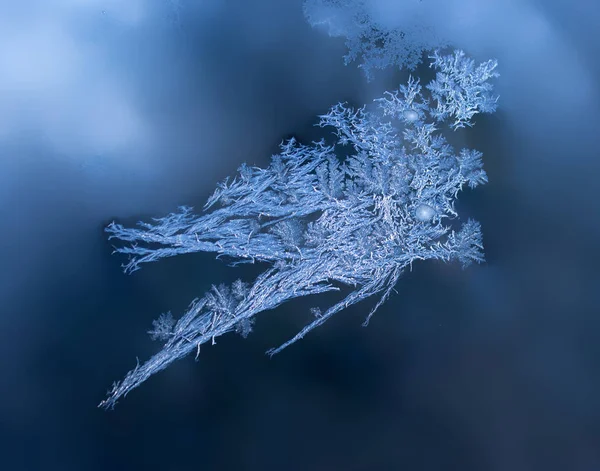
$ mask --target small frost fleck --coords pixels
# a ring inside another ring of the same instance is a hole
[[[414,110],[410,109],[403,111],[403,116],[405,120],[409,122],[413,122],[418,121],[419,117],[418,113]]]
[[[420,204],[415,211],[415,215],[416,219],[422,222],[429,222],[433,218],[435,214],[435,209],[430,206],[426,204]]]

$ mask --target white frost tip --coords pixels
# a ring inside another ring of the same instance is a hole
[[[415,211],[415,215],[416,219],[422,222],[429,222],[433,218],[435,214],[435,209],[430,206],[426,204],[420,204]]]
[[[403,112],[403,116],[406,121],[413,122],[417,121],[419,119],[419,115],[418,114],[415,110],[409,109],[410,110],[406,110]]]

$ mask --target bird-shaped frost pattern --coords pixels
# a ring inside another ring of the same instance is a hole
[[[487,181],[480,152],[470,149],[454,150],[440,131],[470,125],[475,114],[495,111],[497,100],[488,81],[497,76],[495,60],[477,65],[460,51],[446,57],[437,52],[430,58],[438,76],[425,88],[415,78],[369,105],[356,110],[343,103],[333,106],[327,114],[320,116],[319,126],[334,130],[335,142],[328,146],[324,140],[305,145],[292,138],[282,144],[266,169],[242,165],[236,176],[219,184],[199,215],[189,207],[180,207],[176,213],[129,228],[114,222],[106,228],[111,238],[124,242],[114,251],[130,256],[124,271],[133,273],[144,263],[187,253],[212,252],[236,264],[262,262],[268,267],[252,282],[235,281],[231,286],[216,285],[202,297],[195,300],[177,321],[169,312],[154,322],[151,337],[165,342],[160,352],[128,373],[121,382],[116,383],[100,406],[112,407],[119,398],[177,359],[200,350],[201,345],[231,331],[246,336],[251,332],[255,315],[296,298],[350,287],[350,293],[328,309],[312,309],[312,321],[292,338],[267,352],[273,355],[299,340],[339,311],[375,295],[377,300],[365,319],[365,326],[379,306],[388,298],[401,274],[417,260],[459,261],[463,266],[484,260],[480,224],[470,219],[455,231],[449,222],[459,217],[453,205],[464,185],[473,188]]]

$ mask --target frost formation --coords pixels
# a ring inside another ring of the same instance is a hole
[[[358,67],[362,69],[368,80],[373,79],[373,69],[385,69],[391,66],[413,70],[420,63],[424,52],[448,46],[447,42],[437,36],[429,25],[418,17],[422,13],[418,0],[409,0],[413,5],[407,18],[399,18],[393,28],[378,21],[372,14],[367,1],[363,0],[305,0],[303,6],[306,19],[314,27],[325,27],[331,37],[344,37],[348,51],[344,58],[345,65],[360,60]]]
[[[306,146],[293,139],[281,144],[281,150],[266,169],[241,165],[237,176],[220,183],[199,216],[189,207],[181,207],[177,212],[130,229],[114,222],[106,228],[111,238],[129,243],[115,250],[130,257],[124,272],[135,272],[141,264],[177,255],[196,252],[212,252],[233,260],[233,264],[263,262],[270,266],[250,284],[238,280],[230,286],[215,286],[201,298],[194,300],[181,318],[175,321],[169,312],[153,323],[152,337],[165,342],[161,351],[126,375],[122,382],[115,384],[100,406],[107,408],[155,373],[221,335],[234,331],[244,336],[251,332],[255,315],[295,298],[350,287],[352,292],[328,309],[313,308],[314,320],[292,338],[267,353],[276,354],[348,306],[378,294],[379,299],[366,318],[365,325],[390,294],[402,272],[415,261],[433,259],[461,262],[463,266],[483,261],[480,224],[468,219],[457,232],[447,223],[458,216],[453,205],[464,184],[472,188],[487,181],[480,152],[470,149],[454,150],[439,131],[439,125],[448,120],[452,128],[471,125],[474,114],[495,111],[496,100],[487,81],[496,76],[494,60],[477,66],[460,51],[445,57],[436,52],[430,58],[438,76],[425,89],[414,77],[394,92],[387,93],[368,108],[353,109],[341,102],[320,118],[319,126],[333,129],[336,137],[333,146],[321,141]]]

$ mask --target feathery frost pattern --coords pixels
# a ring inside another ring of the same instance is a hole
[[[293,139],[281,144],[281,150],[266,169],[241,165],[237,177],[221,182],[199,216],[189,207],[181,207],[176,213],[128,228],[114,222],[105,229],[112,238],[129,244],[115,250],[130,257],[124,271],[135,272],[142,264],[177,255],[196,252],[212,252],[232,260],[232,264],[262,262],[269,266],[252,284],[238,280],[230,286],[215,286],[201,298],[195,300],[177,322],[169,312],[160,316],[149,333],[155,339],[165,342],[160,352],[127,374],[123,381],[115,384],[101,407],[112,407],[119,398],[171,363],[191,353],[199,354],[201,345],[231,331],[246,336],[251,332],[255,315],[295,298],[350,287],[352,292],[328,309],[313,308],[314,320],[292,338],[267,353],[276,354],[343,309],[375,295],[379,298],[365,319],[365,326],[379,306],[388,298],[401,274],[417,260],[459,261],[463,266],[483,261],[481,225],[470,219],[455,232],[448,222],[458,217],[453,204],[465,184],[472,188],[487,181],[480,152],[466,148],[456,153],[437,128],[448,120],[452,128],[471,125],[475,114],[494,111],[497,97],[492,96],[488,80],[496,76],[494,60],[477,66],[459,51],[450,56],[432,55],[432,66],[438,70],[436,79],[425,88],[412,76],[407,84],[375,101],[369,108],[352,109],[341,102],[320,118],[319,126],[333,129],[337,140],[332,146],[322,141],[304,145]],[[337,156],[345,149],[345,158]]]

